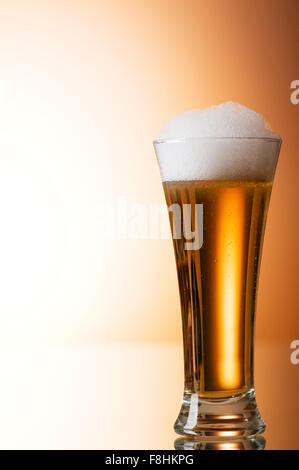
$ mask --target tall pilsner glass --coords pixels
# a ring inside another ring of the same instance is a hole
[[[194,138],[190,139],[156,140],[154,144],[160,168],[167,205],[172,208],[169,212],[174,246],[180,295],[183,336],[185,385],[182,406],[175,424],[175,429],[178,434],[220,437],[251,436],[264,432],[265,425],[256,405],[253,375],[255,309],[259,270],[265,226],[271,191],[281,140],[273,138]],[[188,233],[185,216],[179,216],[174,207],[182,209],[190,207],[192,233],[201,232],[200,244],[185,243]],[[201,207],[203,211],[197,212],[196,207]]]

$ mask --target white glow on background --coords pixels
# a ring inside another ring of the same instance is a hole
[[[5,86],[3,82],[3,81],[0,80],[0,106],[3,106],[5,99]]]
[[[155,131],[147,123],[149,112],[144,110],[148,99],[149,82],[148,65],[140,69],[140,58],[127,51],[136,49],[135,37],[121,15],[116,15],[109,1],[100,5],[91,1],[86,9],[80,1],[71,2],[71,9],[66,7],[67,2],[20,2],[0,3],[0,42],[6,45],[0,51],[0,211],[1,222],[0,243],[0,279],[2,290],[0,301],[0,343],[98,344],[104,341],[126,339],[162,338],[169,324],[165,313],[171,288],[178,299],[175,270],[171,271],[172,283],[164,284],[168,267],[174,265],[170,241],[102,241],[101,233],[106,221],[100,217],[99,208],[103,203],[115,201],[124,194],[130,203],[162,203],[162,189],[151,141]],[[179,302],[175,324],[179,330]],[[158,191],[153,198],[154,180]],[[161,268],[161,259],[168,260]]]

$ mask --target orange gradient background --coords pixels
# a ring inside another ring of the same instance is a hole
[[[171,243],[167,240],[112,240],[104,243],[98,235],[104,223],[99,214],[100,203],[117,201],[118,196],[126,196],[128,202],[159,203],[164,199],[152,141],[161,125],[175,113],[230,100],[237,101],[262,113],[284,140],[272,195],[265,239],[258,300],[257,337],[290,340],[299,335],[298,304],[298,230],[297,209],[299,188],[298,179],[298,119],[299,107],[290,103],[290,82],[299,78],[297,45],[299,37],[297,19],[298,1],[250,1],[113,0],[31,1],[1,0],[0,5],[0,125],[1,259],[0,274],[3,291],[0,302],[1,341],[44,342],[68,344],[96,344],[106,341],[181,341],[178,289]]]

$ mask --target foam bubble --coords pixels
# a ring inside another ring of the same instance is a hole
[[[171,118],[160,131],[155,142],[155,146],[163,181],[172,181],[203,179],[230,179],[269,180],[273,179],[281,142],[280,136],[271,129],[269,125],[260,114],[237,103],[228,102],[217,106],[212,106],[202,110],[198,109],[178,114]]]

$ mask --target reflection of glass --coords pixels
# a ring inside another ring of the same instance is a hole
[[[185,390],[182,407],[174,429],[180,434],[213,437],[237,437],[252,436],[263,432],[265,425],[256,405],[253,378],[253,345],[255,306],[259,267],[265,226],[273,179],[281,141],[274,138],[206,138],[202,139],[160,140],[155,142],[155,148],[160,166],[167,205],[171,207],[170,218],[179,284],[182,316],[184,351]],[[194,233],[198,230],[197,208],[201,203],[203,208],[203,245],[188,250],[186,240],[177,234]],[[189,160],[195,168],[201,169],[201,155],[205,156],[206,165],[211,165],[208,179],[199,179],[186,171]],[[172,175],[172,161],[181,172],[182,179],[167,178],[168,174]],[[191,207],[188,228],[184,212],[185,207]],[[183,216],[177,217],[174,207],[178,208]]]
[[[177,450],[262,450],[265,448],[266,442],[262,436],[251,438],[244,438],[236,440],[221,440],[217,441],[207,440],[201,440],[197,438],[188,437],[182,438],[177,439],[174,443],[174,448]]]

